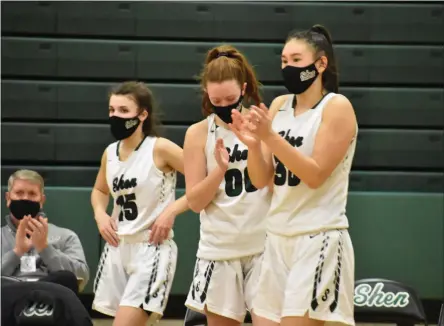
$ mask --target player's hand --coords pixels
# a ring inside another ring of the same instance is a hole
[[[32,243],[31,238],[32,232],[28,227],[28,222],[33,218],[29,215],[27,215],[20,221],[17,230],[15,242],[15,247],[13,250],[17,256],[21,257],[22,256],[30,250],[32,246]]]
[[[116,232],[117,232],[117,225],[114,219],[113,219],[107,214],[105,213],[101,215],[96,217],[97,226],[100,233],[104,240],[110,245],[114,247],[117,247],[119,243],[119,239]]]
[[[175,221],[176,215],[172,212],[171,212],[168,207],[159,215],[152,227],[150,236],[149,243],[156,245],[160,244],[168,238],[170,232],[173,227]]]
[[[251,112],[246,115],[242,115],[238,110],[232,110],[232,123],[228,125],[230,129],[237,137],[240,141],[250,148],[260,145],[260,141],[258,137],[254,132],[255,130],[254,126],[252,126],[250,122]]]
[[[229,154],[226,148],[222,139],[217,139],[215,148],[214,153],[215,158],[218,165],[220,169],[224,172],[228,169],[229,158]]]
[[[39,253],[45,249],[48,245],[48,239],[47,241],[48,233],[48,219],[41,216],[35,218],[28,221],[28,229],[32,232],[31,236],[31,240],[34,247],[37,251]]]
[[[262,102],[259,107],[255,106],[252,106],[249,115],[249,131],[253,133],[258,139],[264,140],[272,134],[272,119],[268,109]]]

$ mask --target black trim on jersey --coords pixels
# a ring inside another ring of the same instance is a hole
[[[213,133],[216,131],[219,126],[216,124],[215,119],[213,119],[213,122],[209,129],[210,129],[210,132]]]
[[[153,286],[157,278],[160,256],[160,248],[158,244],[155,248],[154,256],[155,254],[155,256],[152,269],[151,271],[151,275],[146,294],[145,300],[145,304],[149,305],[148,304],[151,298],[150,293]]]
[[[144,137],[139,144],[134,150],[135,151],[137,151],[141,146],[147,137],[148,136],[144,136]]]
[[[192,288],[191,295],[193,300],[195,300],[195,293],[196,289],[195,285],[195,281],[197,278],[199,274],[199,266],[200,258],[197,258],[195,268],[194,279],[193,277]]]
[[[315,311],[319,305],[317,298],[317,295],[318,285],[321,281],[321,276],[324,263],[325,257],[326,248],[328,247],[328,240],[330,239],[329,235],[324,232],[324,234],[323,232],[324,238],[322,242],[322,246],[320,250],[320,253],[318,262],[315,273],[313,285],[313,289],[311,305],[312,310]]]
[[[119,153],[119,152],[121,141],[118,141],[116,148],[116,155],[119,160],[120,160]],[[137,151],[141,146],[147,137],[148,136],[144,136],[144,137],[137,146],[134,150],[135,151]]]
[[[164,310],[165,309],[164,305],[169,294],[170,293],[167,293],[169,281],[170,274],[172,266],[172,254],[173,248],[172,250],[171,240],[169,243],[169,247],[168,264],[166,270],[166,275],[164,283],[164,290],[163,297],[161,301],[161,306]]]
[[[322,97],[310,110],[316,109],[320,103],[325,97],[326,96],[332,92],[327,92],[327,93],[322,96]],[[294,95],[292,103],[292,107],[294,111],[297,103],[297,97],[298,96]]]
[[[100,259],[99,265],[97,270],[95,279],[93,285],[93,293],[96,293],[99,283],[100,282],[104,266],[106,262],[107,257],[109,252],[109,248],[108,245],[106,245]]]
[[[203,303],[205,302],[207,294],[207,289],[208,291],[210,281],[212,276],[213,268],[214,270],[215,261],[210,261],[205,272],[205,286],[201,295],[200,296],[200,302]]]
[[[338,229],[339,233],[338,252],[337,251],[338,256],[337,259],[337,265],[335,270],[335,274],[334,285],[335,286],[334,293],[334,300],[329,307],[331,312],[334,312],[338,306],[339,294],[340,286],[341,270],[343,250],[343,231]]]

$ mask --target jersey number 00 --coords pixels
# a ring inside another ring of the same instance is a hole
[[[244,186],[246,192],[253,192],[258,189],[251,183],[249,176],[247,167],[246,167],[243,174],[240,170],[235,168],[227,170],[225,174],[225,191],[228,197],[234,197],[238,196],[242,193]]]

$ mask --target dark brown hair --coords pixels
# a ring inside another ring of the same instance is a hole
[[[219,83],[228,80],[235,79],[242,88],[244,83],[247,83],[244,98],[245,101],[249,103],[253,102],[254,104],[259,105],[262,100],[259,91],[260,84],[256,77],[255,71],[243,54],[239,52],[236,48],[230,45],[223,45],[210,49],[207,54],[203,70],[200,75],[201,88],[203,92],[202,97],[202,111],[205,117],[214,112],[208,95],[205,91],[208,82],[215,82]]]
[[[331,35],[325,27],[321,25],[315,25],[308,30],[304,31],[293,31],[289,33],[286,43],[294,39],[306,41],[314,50],[317,57],[323,55],[327,56],[328,64],[322,76],[322,84],[325,89],[330,92],[338,93],[339,88],[337,63],[335,57]]]
[[[160,120],[158,119],[157,112],[153,95],[150,89],[142,82],[132,81],[128,81],[120,84],[111,89],[109,96],[110,97],[113,95],[121,95],[128,96],[137,104],[138,108],[138,115],[146,109],[148,116],[144,121],[142,126],[142,130],[145,136],[159,136],[160,133],[159,130],[161,126]]]

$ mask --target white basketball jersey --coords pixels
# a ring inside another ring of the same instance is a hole
[[[197,257],[210,260],[226,260],[256,254],[263,251],[266,231],[266,218],[271,198],[268,188],[257,189],[252,185],[248,176],[247,165],[248,148],[237,138],[233,132],[222,127],[217,127],[214,120],[215,116],[213,114],[208,117],[208,130],[205,150],[207,161],[207,170],[209,174],[217,165],[214,152],[217,138],[222,138],[230,156],[229,164],[224,178],[213,200],[200,214],[200,239]]]
[[[311,189],[284,166],[278,159],[274,157],[275,170],[273,195],[268,220],[268,231],[278,234],[288,236],[306,233],[313,233],[323,230],[348,227],[348,220],[345,214],[348,193],[349,175],[355,150],[356,140],[356,135],[349,147],[343,160],[336,168],[328,179],[318,189]],[[314,108],[295,117],[292,105],[294,96],[290,96],[276,115],[273,121],[273,130],[277,132],[283,137],[294,147],[307,156],[311,156],[314,148],[316,135],[322,120],[323,111],[327,102],[337,94],[329,92]]]
[[[118,223],[118,235],[131,235],[149,228],[164,209],[175,200],[176,172],[164,173],[157,168],[153,160],[153,151],[157,137],[146,137],[138,147],[130,155],[126,161],[120,161],[118,154],[120,142],[113,143],[108,146],[107,151],[106,180],[111,194],[114,200],[114,204],[112,216]]]

